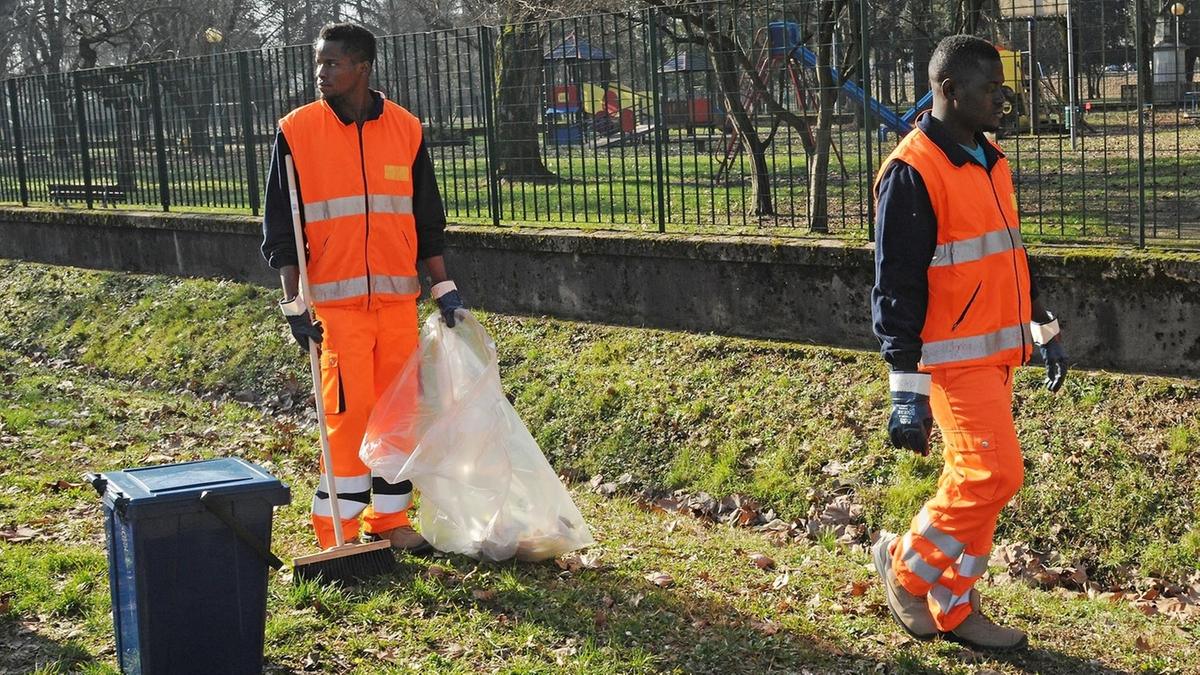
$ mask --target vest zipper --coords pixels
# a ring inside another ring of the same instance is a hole
[[[364,262],[366,274],[368,308],[370,307],[371,295],[371,279],[369,261],[369,243],[370,225],[369,192],[365,167],[365,157],[363,145],[362,122],[356,122],[360,155],[360,167],[362,175],[363,185],[365,229],[364,244]]]
[[[1017,290],[1018,314],[1018,323],[1020,323],[1023,312],[1023,300],[1021,296],[1021,291],[1019,271],[1016,261],[1016,254],[1015,241],[1012,236],[1011,230],[1011,226],[1008,222],[1006,217],[992,178],[991,169],[989,167],[986,171],[997,208],[1006,226],[1006,233],[1010,241],[1011,256]],[[1024,336],[1025,331],[1020,329],[1021,339],[1021,345],[1022,363],[1025,359],[1026,349],[1026,342]]]

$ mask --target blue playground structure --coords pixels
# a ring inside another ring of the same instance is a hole
[[[797,23],[789,21],[773,21],[757,31],[755,38],[756,51],[758,55],[755,72],[759,83],[771,83],[777,75],[789,81],[794,91],[796,104],[801,115],[808,115],[813,88],[809,84],[807,71],[817,67],[817,55],[802,44],[800,28]],[[836,68],[831,68],[831,75],[849,99],[864,106],[867,113],[881,121],[878,133],[880,141],[884,141],[889,131],[903,137],[912,130],[916,117],[932,103],[932,91],[928,92],[911,108],[903,113],[898,113],[879,101],[867,95],[856,82],[844,78]],[[751,76],[742,76],[744,108],[752,116],[762,101],[761,91],[751,80]],[[741,147],[738,131],[734,128],[727,138],[725,153],[718,175],[724,174]],[[845,173],[840,151],[834,144],[833,149]],[[777,119],[772,128],[772,134],[779,123]]]
[[[931,105],[933,92],[929,91],[911,108],[902,114],[898,114],[874,98],[867,96],[860,86],[854,81],[843,79],[837,69],[831,67],[832,77],[841,83],[841,87],[854,101],[865,104],[873,114],[881,120],[881,139],[889,131],[894,132],[901,136],[911,132],[916,116]],[[802,45],[796,45],[788,55],[792,58],[798,58],[806,65],[815,68],[817,64],[816,55],[810,50]]]

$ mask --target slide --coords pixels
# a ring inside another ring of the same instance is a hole
[[[919,112],[929,106],[932,100],[932,91],[928,92],[914,107],[902,114],[897,113],[873,98],[867,97],[860,86],[855,82],[842,79],[836,68],[831,68],[833,77],[842,82],[841,88],[856,101],[865,103],[872,113],[883,122],[882,126],[902,136],[911,131],[915,118]],[[791,52],[792,58],[796,58],[810,67],[816,68],[817,63],[816,54],[802,45],[797,45]]]

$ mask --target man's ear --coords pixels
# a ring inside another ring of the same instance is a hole
[[[954,98],[957,88],[953,78],[946,78],[937,83],[943,96],[946,100],[950,100]]]

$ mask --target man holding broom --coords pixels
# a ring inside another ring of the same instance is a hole
[[[310,340],[319,344],[320,397],[332,466],[323,461],[320,482],[312,502],[312,522],[321,548],[328,549],[336,545],[334,514],[339,515],[342,539],[353,544],[360,534],[360,515],[367,534],[413,553],[425,551],[429,544],[409,525],[412,485],[407,481],[394,484],[372,474],[357,455],[372,408],[410,357],[418,342],[417,301],[420,290],[416,263],[423,262],[444,320],[453,327],[455,310],[464,306],[443,262],[445,214],[419,119],[368,86],[376,55],[376,37],[362,26],[345,23],[324,26],[315,45],[315,72],[320,99],[292,111],[279,122],[266,191],[262,254],[280,274],[284,293],[281,309],[300,348],[308,353]],[[289,167],[294,164],[298,214],[295,226],[289,196]],[[299,295],[301,268],[305,259],[310,298]],[[327,473],[332,472],[338,503],[331,501]],[[295,228],[302,227],[303,244],[298,252]]]

